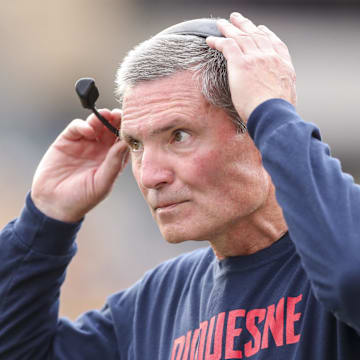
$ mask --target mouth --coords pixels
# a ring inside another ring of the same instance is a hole
[[[172,202],[161,204],[155,207],[154,210],[156,212],[160,212],[174,209],[176,207],[184,203],[188,202],[188,200],[183,200],[185,201],[173,202]]]

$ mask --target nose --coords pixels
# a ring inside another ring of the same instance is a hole
[[[174,173],[173,168],[170,161],[164,153],[150,148],[143,151],[140,167],[140,182],[142,187],[149,189],[159,189],[164,186],[170,184],[174,181]]]

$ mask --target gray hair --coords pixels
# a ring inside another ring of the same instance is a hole
[[[195,79],[198,79],[201,91],[206,100],[211,104],[224,110],[231,117],[239,132],[246,132],[246,126],[238,114],[232,102],[228,79],[226,60],[221,52],[210,48],[206,43],[205,39],[197,36],[189,35],[165,34],[167,35],[157,35],[141,43],[128,53],[121,64],[117,72],[116,81],[116,92],[121,108],[123,105],[123,99],[126,89],[140,82],[155,80],[164,77],[169,76],[179,71],[193,71]]]

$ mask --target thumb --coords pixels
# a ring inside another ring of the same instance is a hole
[[[112,186],[116,179],[118,175],[125,167],[128,160],[129,155],[129,151],[128,147],[124,141],[118,141],[111,147],[106,156],[95,175],[94,182],[95,188],[100,196],[105,196],[111,190]]]

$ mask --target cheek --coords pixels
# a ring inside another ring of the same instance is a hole
[[[200,192],[206,193],[214,200],[219,197],[225,201],[236,202],[249,201],[262,193],[266,182],[265,170],[263,168],[260,156],[257,152],[247,148],[242,151],[235,151],[232,146],[226,146],[215,150],[197,155],[192,159],[190,172],[194,175],[192,177],[193,183],[197,184]]]
[[[196,155],[191,162],[191,172],[193,173],[193,177],[203,188],[207,185],[211,185],[215,186],[219,185],[219,183],[224,181],[224,161],[223,157],[219,152],[215,151],[211,151],[205,153]]]

